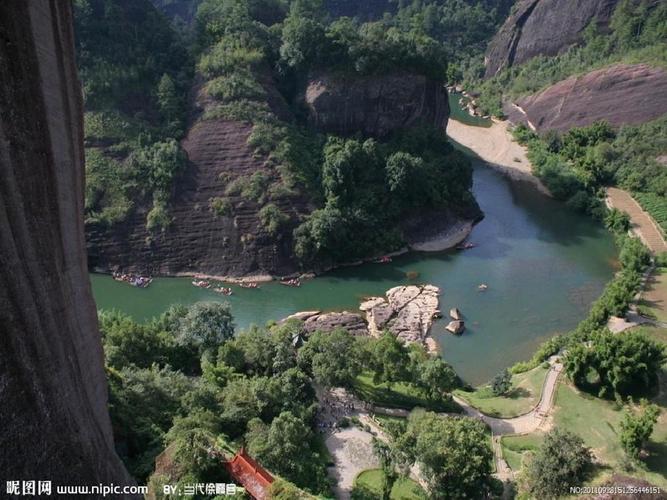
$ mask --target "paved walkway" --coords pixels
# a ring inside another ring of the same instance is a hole
[[[627,213],[630,217],[633,231],[655,255],[656,254],[667,251],[667,244],[658,226],[653,220],[632,197],[629,193],[617,188],[607,188],[607,204],[612,207]]]
[[[550,369],[547,373],[543,386],[540,400],[533,410],[521,416],[510,418],[497,418],[486,415],[470,405],[462,399],[454,396],[454,400],[463,408],[465,414],[471,417],[478,418],[485,422],[490,428],[494,436],[531,433],[538,429],[544,422],[552,407],[558,377],[563,368],[562,364],[552,359]]]

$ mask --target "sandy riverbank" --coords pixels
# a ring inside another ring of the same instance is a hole
[[[467,125],[455,120],[449,119],[446,132],[449,137],[461,145],[469,149],[483,160],[509,177],[516,180],[528,181],[534,184],[545,194],[549,194],[547,188],[532,173],[532,168],[526,154],[526,149],[514,141],[508,127],[508,122],[494,120],[491,127],[479,127]]]
[[[453,248],[463,242],[471,234],[474,224],[472,221],[460,221],[438,234],[423,241],[415,242],[411,242],[409,246],[411,250],[426,252],[438,252]]]

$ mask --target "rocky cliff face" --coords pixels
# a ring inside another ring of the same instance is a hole
[[[577,126],[585,126],[600,120],[605,120],[614,126],[641,123],[655,119],[667,113],[667,71],[660,68],[653,68],[644,64],[628,65],[619,64],[561,81],[536,94],[521,98],[514,103],[507,103],[504,110],[510,120],[515,123],[524,122],[539,132],[550,130],[564,131]]]
[[[486,55],[486,77],[494,76],[501,69],[522,63],[538,55],[550,56],[560,53],[581,40],[583,30],[592,22],[596,22],[601,29],[605,29],[619,0],[520,0],[516,5],[513,12],[490,43]]]
[[[50,479],[56,484],[131,483],[114,450],[107,404],[107,389],[100,336],[87,273],[83,225],[83,173],[82,103],[75,62],[70,3],[53,0],[7,0],[0,3],[0,195],[0,324],[0,417],[3,427],[0,437],[0,469],[3,480]]]
[[[449,114],[447,92],[443,85],[418,74],[400,74],[363,76],[355,77],[325,74],[312,76],[305,92],[305,101],[309,111],[309,119],[314,126],[326,132],[342,135],[349,135],[359,132],[365,135],[375,137],[383,137],[396,130],[424,123],[440,128],[446,127]]]
[[[188,156],[188,164],[185,174],[177,183],[176,193],[171,203],[170,214],[173,218],[171,225],[162,234],[150,235],[145,226],[148,207],[135,210],[129,219],[110,228],[92,226],[88,228],[88,241],[91,266],[102,271],[121,269],[125,271],[159,275],[189,274],[202,273],[218,276],[288,275],[299,269],[293,257],[291,234],[301,213],[309,211],[307,201],[296,195],[273,201],[290,219],[278,236],[272,236],[263,229],[259,216],[260,204],[240,194],[226,194],[228,186],[239,179],[249,179],[259,172],[270,182],[279,177],[279,173],[267,164],[267,158],[256,154],[247,142],[253,126],[246,123],[217,118],[194,120],[182,144]],[[216,104],[206,96],[205,89],[199,89],[195,107],[200,115]],[[233,207],[224,215],[218,215],[211,207],[211,201],[219,197],[227,198]],[[276,91],[268,89],[276,102],[273,110],[279,115],[286,112]]]

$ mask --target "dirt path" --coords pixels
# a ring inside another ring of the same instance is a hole
[[[449,119],[447,127],[447,135],[456,142],[472,151],[483,160],[509,177],[514,179],[532,182],[545,194],[549,194],[546,188],[532,173],[532,167],[527,157],[525,148],[513,140],[508,128],[508,122],[502,122],[494,121],[491,127],[480,127],[467,125],[455,120]]]
[[[612,207],[627,213],[630,217],[633,231],[655,255],[656,254],[667,251],[667,245],[657,225],[653,220],[632,197],[629,193],[617,188],[607,188],[607,204]]]

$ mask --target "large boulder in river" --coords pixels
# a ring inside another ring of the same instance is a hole
[[[442,83],[417,74],[401,73],[362,76],[325,73],[311,77],[305,93],[305,102],[309,111],[309,121],[322,131],[343,135],[359,133],[366,136],[383,137],[396,130],[407,128],[421,124],[426,124],[445,129],[448,120],[449,112],[447,91]]]
[[[439,305],[439,289],[431,284],[423,286],[401,286],[392,288],[386,292],[386,299],[382,297],[373,298],[362,303],[360,310],[365,311],[371,335],[377,336],[386,329],[406,342],[424,342],[428,335]]]
[[[612,14],[619,0],[519,0],[508,18],[490,43],[485,57],[487,78],[492,76],[504,68],[520,64],[538,55],[548,56],[560,53],[582,40],[583,32],[591,22],[595,22],[599,29],[606,30]]]
[[[615,126],[641,123],[655,119],[667,113],[667,71],[644,64],[619,64],[596,70],[580,76],[574,76],[553,85],[533,95],[520,98],[514,103],[508,103],[503,111],[513,123],[524,122],[539,132],[550,130],[565,131],[573,127],[587,126],[596,121],[604,120]]]
[[[303,321],[305,334],[310,335],[317,331],[330,332],[340,328],[347,330],[351,334],[360,336],[364,335],[368,335],[368,328],[366,320],[360,314],[345,311],[341,312],[332,312],[322,313],[318,311],[298,312],[284,319],[286,320],[293,319],[297,319]]]
[[[461,334],[465,330],[465,326],[464,321],[458,320],[454,320],[456,321],[452,321],[446,326],[446,330],[452,333],[457,335]]]

